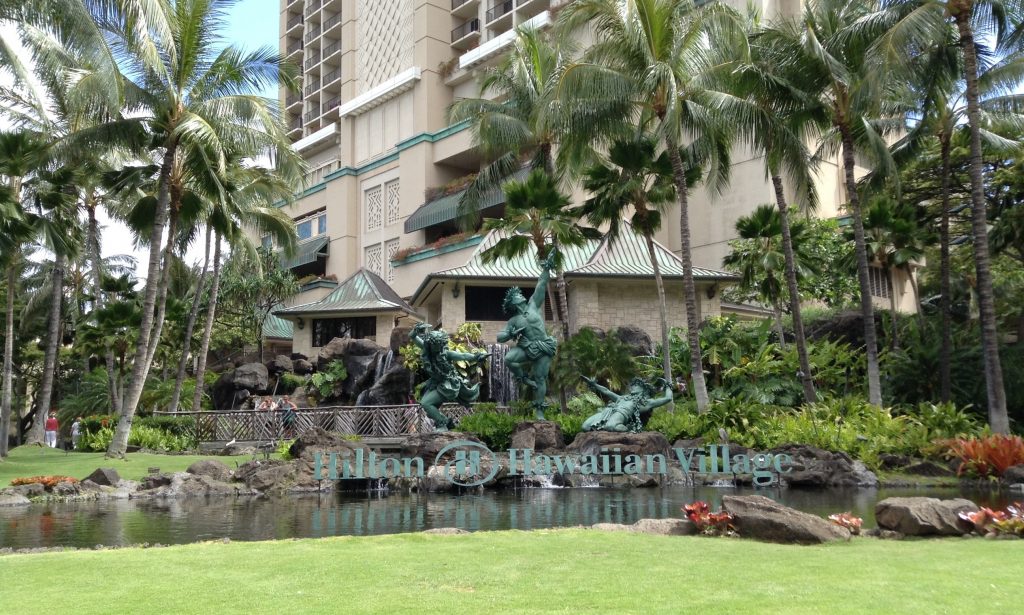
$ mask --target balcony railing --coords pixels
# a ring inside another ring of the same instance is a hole
[[[306,85],[303,91],[305,96],[309,96],[316,92],[319,87],[317,80],[313,79],[312,82]]]
[[[323,49],[322,56],[325,59],[337,52],[341,50],[341,42],[337,41],[329,45]]]
[[[452,30],[451,35],[451,42],[455,42],[474,32],[479,32],[480,28],[479,19],[473,19],[466,22],[460,26]]]
[[[320,115],[315,110],[306,113],[302,116],[305,123],[310,123]]]
[[[514,7],[514,0],[504,0],[496,3],[486,12],[486,19],[488,23],[511,12]]]
[[[326,31],[333,27],[341,22],[342,15],[338,14],[325,21],[323,24],[323,30]]]
[[[315,66],[319,61],[318,57],[314,56],[305,60],[304,65],[305,70],[308,70]]]
[[[301,24],[303,19],[302,15],[297,15],[288,20],[287,25],[287,29],[289,30],[294,27]]]
[[[286,98],[286,105],[290,107],[295,104],[299,103],[303,100],[301,95],[295,94],[293,95],[288,95]]]
[[[328,73],[323,76],[322,83],[324,87],[340,79],[341,73],[340,69],[334,69]]]
[[[452,0],[451,6],[451,10],[454,10],[472,0]]]
[[[287,54],[290,55],[297,52],[302,50],[304,47],[303,41],[297,41],[287,47]]]
[[[322,0],[307,0],[307,5],[304,13],[306,17],[308,17],[318,10],[322,4]]]
[[[327,101],[322,107],[322,113],[326,113],[331,110],[337,108],[341,103],[341,97],[337,96]]]
[[[315,39],[316,37],[320,35],[321,29],[319,25],[317,25],[310,28],[306,33],[304,39],[305,42],[308,43]]]
[[[302,119],[299,117],[295,117],[289,124],[290,130],[300,130],[302,127]]]

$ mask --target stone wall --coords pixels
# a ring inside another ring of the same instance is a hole
[[[587,326],[607,330],[626,324],[639,327],[655,338],[660,337],[660,321],[657,288],[652,281],[584,281],[576,280],[570,285],[569,300],[570,322],[574,330]],[[668,282],[666,286],[666,299],[669,324],[674,327],[686,327],[686,315],[681,282]],[[698,309],[701,319],[721,314],[719,289],[715,289],[713,298],[707,297],[710,284],[697,284],[697,293],[699,302]]]

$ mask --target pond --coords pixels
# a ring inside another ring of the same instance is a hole
[[[763,494],[793,508],[823,516],[848,510],[865,519],[865,527],[874,527],[874,505],[878,500],[893,496],[965,497],[983,505],[1003,506],[1008,502],[997,493],[959,491],[955,489],[865,489],[816,491],[678,486],[658,489],[532,489],[468,495],[426,494],[349,493],[283,497],[112,500],[85,502],[39,504],[16,508],[0,508],[0,548],[121,546],[141,543],[180,544],[225,538],[242,541],[411,532],[452,526],[468,530],[534,529],[594,524],[600,522],[631,523],[641,518],[682,517],[681,506],[696,500],[709,501],[716,510],[724,494]]]

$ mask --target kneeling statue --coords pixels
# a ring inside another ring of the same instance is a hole
[[[620,395],[598,384],[591,378],[584,376],[582,378],[592,390],[608,399],[610,403],[583,422],[582,431],[607,431],[636,433],[642,431],[644,417],[656,408],[670,403],[673,399],[672,389],[660,378],[652,385],[640,378],[633,378],[629,385],[629,392]],[[663,389],[663,396],[652,399],[659,384]]]
[[[443,329],[433,330],[426,323],[417,323],[410,334],[411,341],[419,347],[424,369],[428,377],[422,388],[418,402],[433,421],[438,431],[447,431],[452,425],[452,421],[442,414],[439,409],[441,405],[447,402],[457,402],[466,407],[479,397],[479,383],[471,385],[459,372],[454,361],[465,361],[476,364],[490,355],[486,352],[478,353],[468,353],[451,350],[448,346],[448,335]]]

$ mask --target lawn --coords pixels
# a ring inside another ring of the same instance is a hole
[[[0,556],[0,604],[17,613],[106,613],[115,610],[136,613],[344,612],[349,613],[679,613],[690,612],[729,613],[1003,613],[1019,611],[1024,570],[1024,542],[952,539],[895,542],[871,539],[814,547],[784,546],[737,539],[669,537],[574,529],[525,532],[509,531],[450,536],[411,534],[248,543],[204,543],[157,549],[127,549]]]
[[[122,478],[137,480],[146,475],[149,467],[158,467],[163,472],[183,471],[194,462],[201,459],[208,459],[212,456],[146,454],[142,453],[128,453],[124,459],[104,459],[104,453],[84,453],[78,452],[66,453],[62,450],[36,446],[22,446],[11,450],[8,458],[0,461],[0,488],[7,486],[13,478],[43,475],[67,475],[82,480],[99,467],[110,467],[116,469]],[[218,458],[233,467],[234,461],[247,461],[250,457],[227,458]]]

